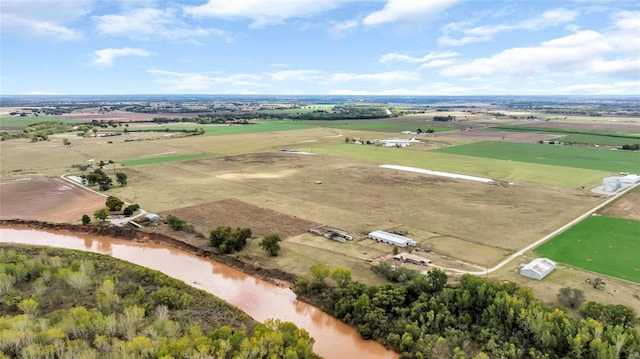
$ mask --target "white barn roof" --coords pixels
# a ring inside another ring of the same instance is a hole
[[[392,244],[401,247],[412,246],[416,246],[417,242],[410,238],[395,234],[383,231],[378,230],[369,233],[368,237],[372,239],[386,243]]]
[[[555,269],[556,263],[551,260],[547,258],[537,258],[532,261],[524,266],[520,270],[520,274],[526,277],[541,280]]]
[[[630,175],[623,176],[621,181],[624,183],[628,183],[632,184],[635,183],[640,182],[640,175],[632,174],[628,174]]]

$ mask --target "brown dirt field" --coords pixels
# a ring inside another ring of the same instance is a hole
[[[631,192],[626,194],[619,199],[615,201],[612,205],[608,206],[600,212],[601,214],[614,217],[628,218],[629,219],[640,220],[640,192]]]
[[[558,134],[521,133],[523,132],[510,132],[492,131],[471,129],[473,130],[456,131],[452,132],[446,132],[439,134],[440,137],[447,138],[465,138],[486,141],[499,141],[501,140],[511,142],[532,143],[536,143],[539,141],[558,137]]]
[[[319,224],[265,208],[260,207],[234,199],[219,200],[198,205],[174,209],[160,213],[164,217],[171,214],[185,220],[202,233],[207,233],[219,226],[240,227],[249,227],[252,231],[254,237],[261,237],[275,233],[279,234],[282,238],[286,238],[303,233]]]
[[[342,228],[356,234],[378,229],[386,230],[399,229],[408,230],[417,241],[432,240],[436,252],[483,266],[497,263],[506,254],[524,246],[565,223],[597,203],[602,198],[576,190],[567,190],[529,185],[501,186],[454,180],[404,172],[383,170],[367,162],[327,156],[306,156],[276,151],[133,167],[126,170],[131,186],[113,189],[115,194],[150,211],[170,213],[182,218],[175,209],[233,198],[243,202],[309,221]],[[202,222],[216,216],[201,209]],[[203,231],[209,231],[217,225],[233,225],[233,223],[212,223]],[[158,188],[164,189],[162,195],[158,195]],[[197,225],[196,220],[184,219]]]
[[[92,217],[94,211],[105,206],[105,197],[91,192],[70,183],[60,178],[40,178],[0,183],[0,219],[30,219],[53,222],[64,222],[75,223],[80,221],[82,215],[87,214]]]

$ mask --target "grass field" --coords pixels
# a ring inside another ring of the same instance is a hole
[[[169,131],[204,129],[206,135],[216,136],[262,132],[271,132],[303,129],[307,128],[316,127],[299,121],[279,120],[261,121],[251,125],[211,125],[189,124],[165,124],[142,126],[132,126],[129,130],[160,130],[169,129]]]
[[[23,128],[31,124],[52,121],[65,123],[69,123],[74,121],[55,116],[42,116],[34,117],[36,116],[20,117],[14,117],[10,116],[8,117],[0,117],[0,129],[13,128]]]
[[[601,171],[618,172],[622,171],[635,173],[640,172],[640,153],[628,151],[619,151],[600,149],[594,149],[578,147],[501,142],[479,142],[470,144],[439,149],[435,152],[497,159],[511,161],[524,162],[567,167],[581,168]]]
[[[316,127],[323,127],[347,130],[359,130],[398,133],[405,131],[416,131],[419,127],[424,131],[430,128],[437,132],[455,131],[458,128],[448,127],[434,127],[424,123],[422,126],[392,119],[393,120],[340,120],[326,121],[322,120],[314,121],[303,121],[303,123]]]
[[[186,160],[217,157],[221,156],[220,154],[210,153],[195,153],[191,154],[184,154],[168,156],[154,157],[122,161],[121,164],[128,166],[135,166],[153,164]]]
[[[566,142],[603,145],[612,146],[632,145],[635,144],[640,143],[640,138],[632,138],[609,136],[594,135],[584,134],[570,134],[565,136],[556,138],[556,140],[560,140]]]
[[[634,282],[640,283],[640,235],[640,221],[602,216],[588,218],[537,248],[535,252],[541,255],[563,263]]]
[[[519,126],[493,126],[482,129],[486,131],[520,132],[529,133],[540,133],[557,134],[563,136],[557,138],[567,142],[572,142],[586,144],[593,144],[617,146],[640,143],[640,133],[632,133],[620,131],[614,131],[587,129],[560,128]]]
[[[574,188],[597,183],[608,173],[595,170],[576,168],[551,166],[540,164],[459,155],[446,153],[438,151],[421,151],[417,150],[341,144],[339,145],[331,145],[313,148],[316,153],[362,160],[383,164],[394,164],[485,177],[500,180],[516,182],[525,182],[569,188]],[[464,147],[468,145],[457,146]]]

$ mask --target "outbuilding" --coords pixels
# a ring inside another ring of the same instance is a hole
[[[409,253],[400,253],[393,256],[393,259],[399,261],[406,262],[419,265],[427,265],[431,263],[431,260]]]
[[[392,233],[387,232],[378,230],[368,233],[368,238],[381,242],[398,246],[403,248],[409,246],[413,246],[413,247],[417,246],[417,242],[410,238]]]
[[[634,184],[640,182],[640,175],[632,174],[628,174],[620,179],[623,184]]]
[[[537,280],[541,280],[555,269],[556,263],[551,260],[547,258],[537,258],[525,265],[520,269],[520,275]]]
[[[150,213],[148,214],[146,214],[145,217],[149,220],[153,222],[160,220],[160,216],[156,214]]]

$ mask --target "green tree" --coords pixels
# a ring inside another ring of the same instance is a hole
[[[109,216],[110,215],[109,208],[105,208],[107,207],[94,211],[94,217],[99,220],[101,221],[105,221]]]
[[[125,173],[119,172],[117,172],[116,175],[116,181],[122,186],[123,186],[127,185],[127,181],[128,177]]]
[[[343,287],[349,283],[351,282],[352,276],[351,270],[349,268],[341,267],[336,267],[332,273],[331,274],[331,278],[339,285],[337,286]]]
[[[36,300],[32,299],[27,299],[20,301],[17,306],[19,310],[28,315],[34,315],[36,312],[38,308],[38,303]]]
[[[65,137],[62,141],[64,146],[69,146],[71,144],[70,141],[66,138]]]
[[[317,262],[312,265],[310,269],[315,282],[318,284],[325,284],[325,279],[329,276],[331,272],[330,268],[323,263],[319,262]]]
[[[87,225],[88,224],[91,222],[91,218],[86,214],[84,214],[81,219],[83,225]]]
[[[429,288],[431,292],[438,292],[442,290],[445,286],[447,282],[447,277],[446,273],[442,270],[438,268],[431,269],[426,275],[428,280],[430,284],[430,288]]]
[[[108,196],[106,200],[105,204],[110,211],[117,211],[121,210],[123,205],[124,205],[124,201],[114,196]]]
[[[270,256],[278,256],[279,252],[281,248],[279,244],[281,240],[280,236],[277,234],[273,234],[266,236],[261,240],[259,244],[261,248],[268,252]]]

